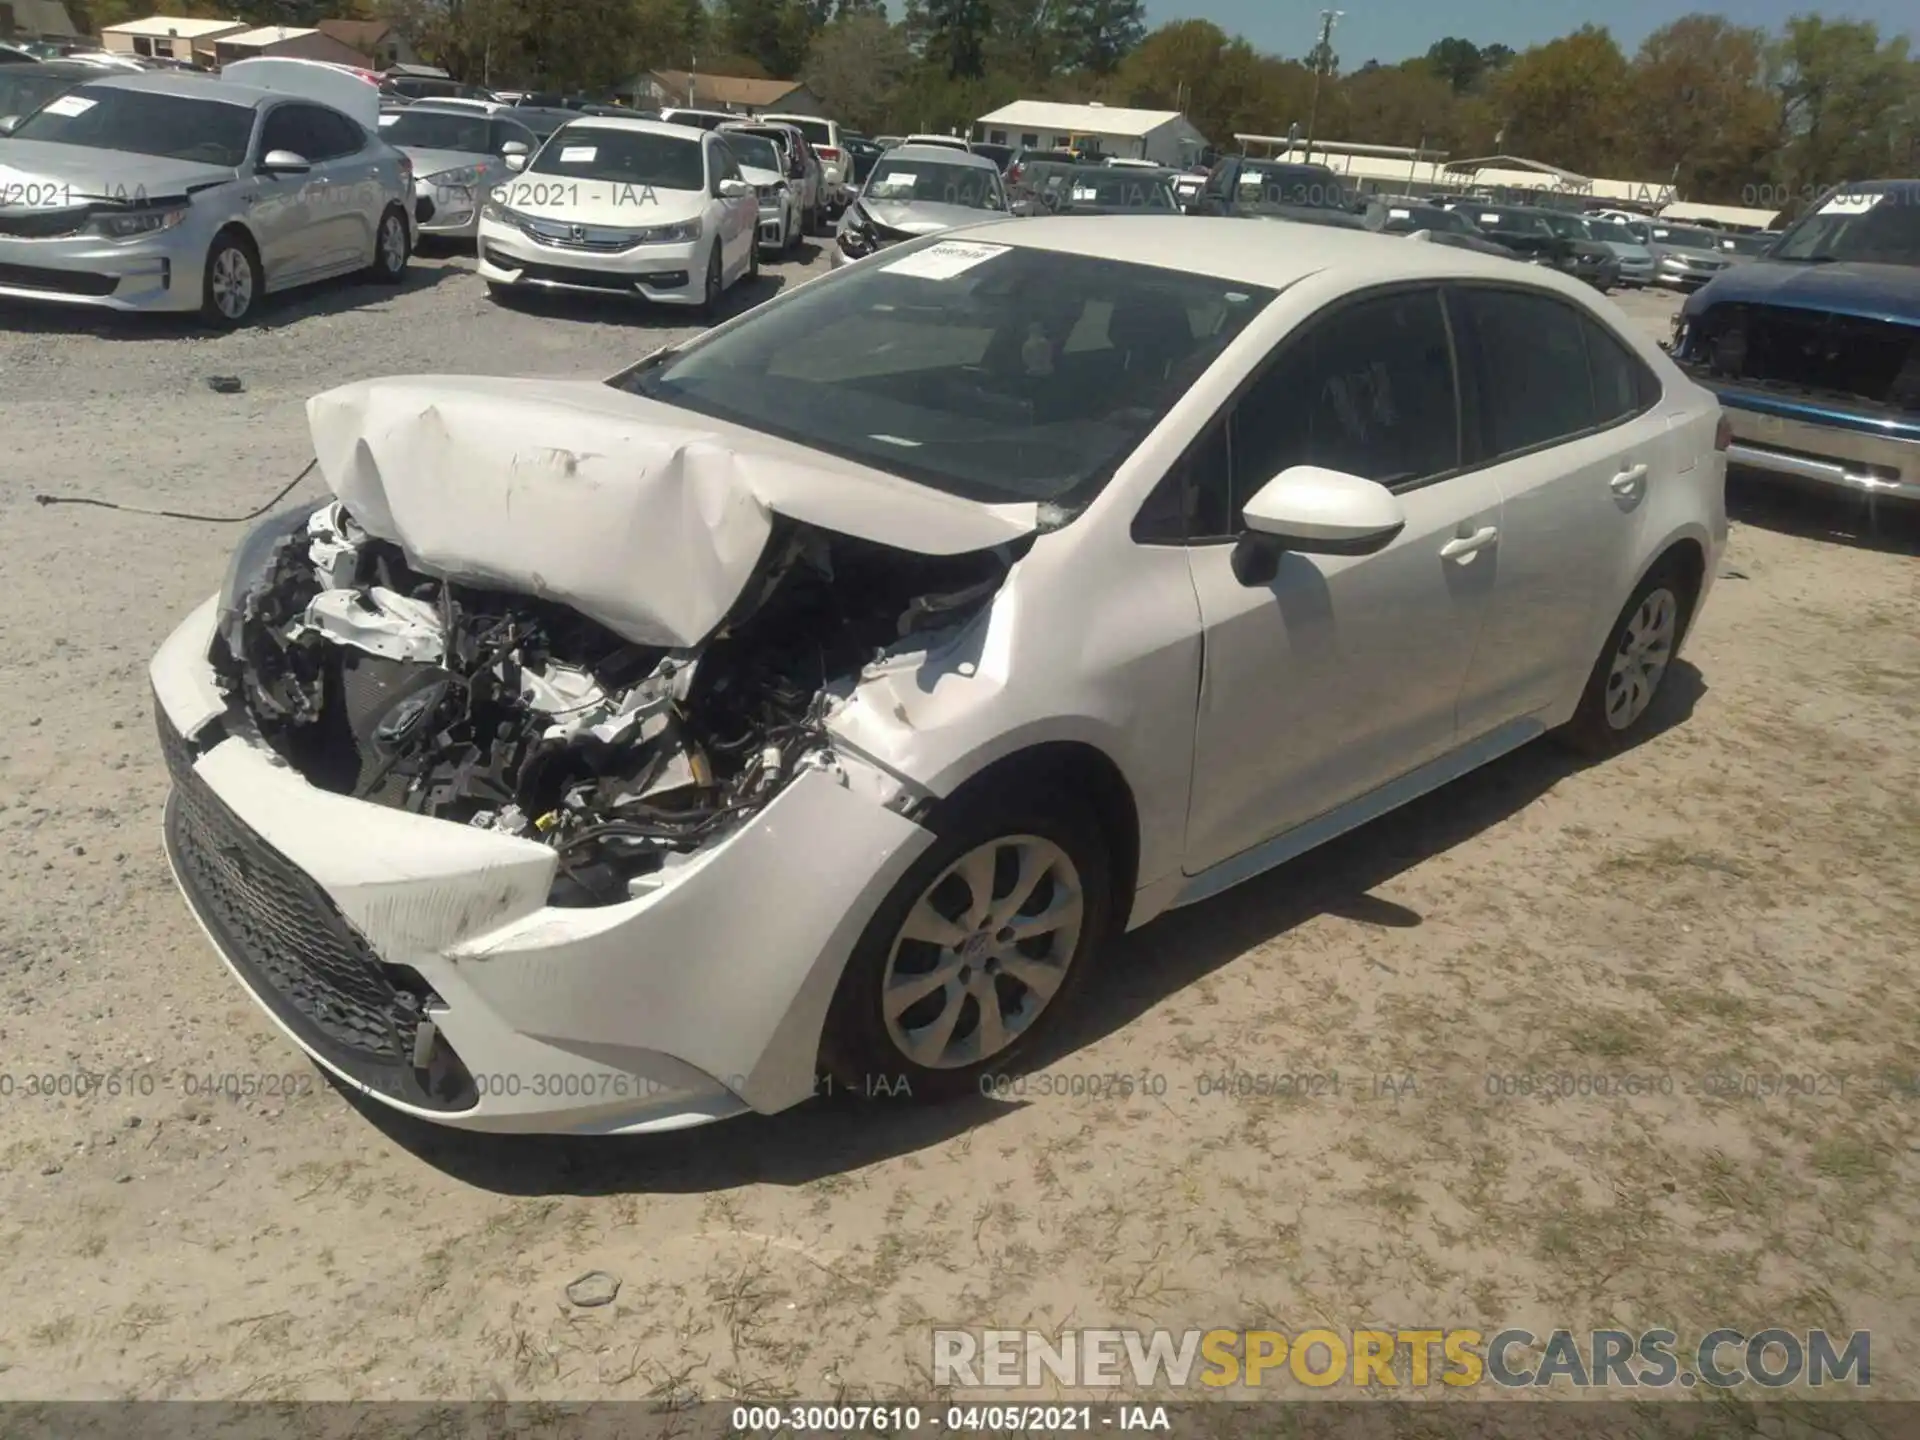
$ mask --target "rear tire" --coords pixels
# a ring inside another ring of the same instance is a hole
[[[849,958],[830,1010],[822,1044],[821,1063],[834,1088],[856,1096],[926,1101],[990,1091],[997,1076],[1013,1073],[1084,988],[1113,923],[1110,851],[1095,814],[1081,799],[1039,785],[994,785],[949,802],[931,819],[936,838],[883,901]]]
[[[398,206],[391,206],[382,214],[376,234],[374,259],[366,274],[376,283],[395,285],[402,283],[412,251],[412,236],[407,216]]]
[[[1680,564],[1670,558],[1661,560],[1637,586],[1619,616],[1593,668],[1575,714],[1555,735],[1563,744],[1583,755],[1603,757],[1618,753],[1643,739],[1651,728],[1656,703],[1689,626],[1698,594]]]

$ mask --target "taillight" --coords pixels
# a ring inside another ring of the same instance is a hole
[[[1726,452],[1730,447],[1733,440],[1733,433],[1731,423],[1728,417],[1723,412],[1718,419],[1715,434],[1714,447],[1717,451]]]
[[[817,153],[822,160],[836,162],[841,158],[841,152],[837,147],[825,146],[817,148]]]

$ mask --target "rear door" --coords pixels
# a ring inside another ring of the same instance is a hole
[[[1625,596],[1624,581],[1640,552],[1645,503],[1651,488],[1673,481],[1677,454],[1659,406],[1659,382],[1625,344],[1574,301],[1533,288],[1459,284],[1448,289],[1448,307],[1463,348],[1469,456],[1497,481],[1503,498],[1502,561],[1484,636],[1461,698],[1462,740],[1562,702],[1583,684],[1596,655],[1596,628],[1603,628]]]

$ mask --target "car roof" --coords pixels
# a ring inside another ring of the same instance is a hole
[[[951,146],[905,143],[887,150],[887,158],[894,160],[901,159],[943,163],[978,168],[997,174],[998,166],[988,157],[957,149]]]
[[[405,110],[423,110],[429,113],[440,111],[455,113],[473,113],[490,114],[502,109],[512,108],[503,102],[479,99],[473,97],[433,96],[421,98],[410,105],[397,108]]]
[[[966,232],[994,242],[1189,272],[1222,280],[1281,289],[1318,272],[1350,274],[1357,285],[1398,279],[1493,278],[1547,288],[1552,280],[1503,258],[1455,248],[1410,243],[1405,239],[1368,230],[1275,220],[1170,215],[1141,217],[1121,226],[1104,223],[1101,217],[1031,217],[966,227]]]
[[[666,122],[619,116],[582,114],[579,118],[569,121],[565,129],[592,129],[663,135],[672,138],[682,139],[707,136],[713,133],[694,127]]]

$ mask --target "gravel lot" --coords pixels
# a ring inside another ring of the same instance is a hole
[[[683,333],[675,316],[577,302],[503,311],[460,259],[420,261],[400,292],[339,285],[274,305],[263,327],[228,337],[24,310],[0,312],[0,513],[10,544],[0,596],[0,1294],[0,1397],[928,1397],[929,1325],[1554,1326],[1872,1328],[1876,1392],[1913,1399],[1920,1272],[1920,960],[1920,799],[1913,744],[1920,697],[1916,526],[1742,485],[1728,567],[1670,689],[1667,728],[1632,754],[1590,770],[1537,746],[1290,867],[1128,938],[1084,1018],[1026,1095],[924,1111],[822,1107],[637,1142],[497,1141],[432,1131],[362,1109],[325,1084],[228,979],[173,891],[158,840],[165,779],[153,738],[144,666],[175,619],[215,588],[239,529],[33,504],[37,490],[223,514],[252,510],[310,458],[301,405],[310,393],[358,376],[439,370],[598,376]],[[1635,1077],[1635,1095],[1507,1096],[1511,1076]],[[1227,1073],[1336,1076],[1287,1098],[1225,1094]],[[564,1287],[595,1268],[623,1282],[614,1304],[572,1308]],[[204,1077],[229,1076],[270,1079],[271,1094],[208,1096]],[[1671,300],[1627,295],[1622,306],[1663,334]],[[768,270],[762,292],[797,281],[818,258]],[[80,1072],[104,1078],[91,1094],[58,1094]],[[239,376],[244,393],[214,394],[209,375]]]

